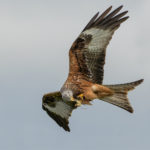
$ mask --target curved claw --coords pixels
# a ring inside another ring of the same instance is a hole
[[[75,106],[78,107],[82,105],[80,104],[82,104],[80,100],[77,100]]]
[[[71,101],[75,101],[74,97],[71,97],[70,99]]]
[[[80,94],[76,97],[82,100],[84,100],[85,99],[84,94]]]

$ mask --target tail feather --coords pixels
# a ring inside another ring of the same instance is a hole
[[[112,85],[104,85],[107,87],[113,90],[114,92],[115,93],[111,96],[106,97],[102,98],[102,100],[117,106],[122,108],[126,110],[131,113],[133,113],[133,109],[127,97],[128,91],[132,90],[137,86],[143,82],[143,79],[139,80],[134,82],[122,84]]]

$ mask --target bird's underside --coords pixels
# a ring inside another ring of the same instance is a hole
[[[124,109],[132,113],[133,110],[128,100],[127,95],[128,91],[132,90],[144,80],[140,80],[133,82],[124,84],[110,85],[102,85],[104,70],[106,48],[114,33],[119,27],[121,23],[129,18],[125,16],[127,11],[120,13],[118,12],[122,9],[122,5],[110,13],[112,6],[105,10],[100,16],[98,12],[90,21],[83,30],[79,36],[72,45],[69,52],[69,72],[68,77],[66,81],[60,91],[52,93],[45,94],[43,97],[43,103],[42,105],[44,110],[47,111],[48,115],[54,119],[57,123],[59,125],[65,129],[66,131],[70,131],[68,124],[69,124],[68,118],[71,114],[72,110],[76,108],[82,104],[90,104],[90,100],[91,101],[95,99],[100,99]]]

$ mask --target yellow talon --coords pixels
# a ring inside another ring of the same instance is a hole
[[[71,101],[75,101],[75,100],[72,96],[70,99]]]
[[[77,100],[75,106],[77,107],[81,106],[82,102],[81,104],[81,101]]]
[[[79,98],[82,100],[84,100],[84,94],[80,94],[76,97]]]
[[[75,106],[78,107],[82,105],[80,104],[82,104],[80,100],[77,100],[73,97],[70,98],[71,101],[75,101],[76,102]]]

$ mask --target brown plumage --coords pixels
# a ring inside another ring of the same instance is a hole
[[[111,6],[99,16],[99,12],[93,17],[83,30],[79,36],[72,45],[69,52],[69,72],[68,77],[66,81],[60,91],[60,92],[46,94],[43,98],[43,107],[54,120],[61,126],[68,131],[70,130],[68,124],[68,119],[73,109],[74,109],[82,104],[90,104],[90,100],[91,101],[95,99],[100,99],[122,108],[130,112],[134,112],[128,100],[127,95],[128,91],[132,90],[136,86],[140,84],[144,80],[140,80],[133,82],[124,84],[112,85],[102,85],[104,70],[105,58],[107,45],[108,45],[114,33],[119,27],[122,22],[126,21],[129,17],[124,15],[126,15],[128,11],[126,11],[119,13],[123,6],[119,7],[110,13],[112,6]]]

